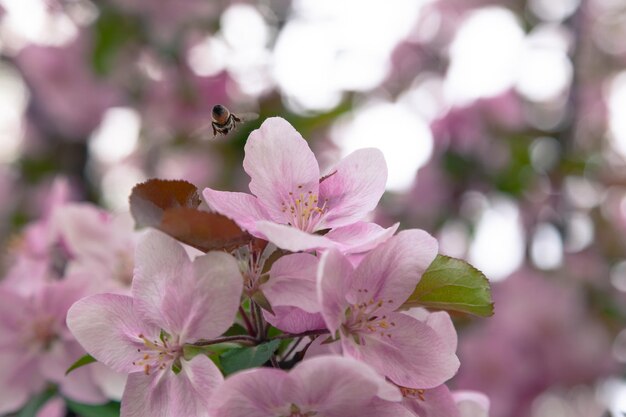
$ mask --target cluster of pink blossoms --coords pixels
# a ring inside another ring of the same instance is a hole
[[[65,414],[63,398],[86,404],[99,404],[121,399],[126,376],[112,371],[101,363],[82,368],[67,376],[66,371],[77,359],[86,353],[70,332],[66,325],[66,313],[73,303],[88,295],[101,292],[129,293],[133,271],[133,251],[139,234],[133,231],[132,219],[127,216],[114,216],[91,204],[69,202],[67,182],[57,180],[46,202],[47,209],[42,218],[28,225],[20,236],[13,239],[8,252],[8,268],[0,284],[0,409],[0,416],[18,410],[31,400],[54,384],[58,395],[46,403],[40,411],[40,416],[60,417]]]
[[[45,271],[23,303],[53,310],[35,321],[36,313],[23,313],[17,302],[0,304],[0,360],[3,364],[23,358],[14,340],[27,341],[37,360],[38,374],[17,366],[13,376],[28,377],[56,383],[62,396],[85,403],[101,403],[107,383],[96,384],[93,364],[60,376],[82,353],[80,347],[117,375],[128,375],[121,399],[121,417],[241,417],[352,416],[487,417],[488,400],[474,392],[450,392],[445,384],[458,370],[456,331],[448,314],[403,306],[438,253],[437,241],[425,231],[413,229],[395,233],[399,225],[386,229],[364,220],[377,204],[384,191],[387,170],[383,156],[377,149],[364,149],[351,154],[323,175],[306,141],[283,119],[271,118],[250,135],[245,148],[244,170],[250,175],[252,195],[204,189],[204,198],[212,210],[234,221],[250,239],[238,245],[202,253],[161,232],[149,230],[136,240],[136,233],[116,231],[108,217],[94,209],[63,205],[49,217],[38,226],[39,243],[23,254],[13,269],[35,271],[35,264]],[[12,397],[13,402],[0,413],[18,409],[32,392],[16,393],[18,383],[9,394],[0,390],[1,397]],[[61,285],[76,288],[74,294],[66,288],[42,302],[31,301]],[[18,338],[10,332],[26,328],[32,333]],[[11,285],[19,279],[9,277],[3,284]],[[131,281],[127,268],[135,263]],[[92,385],[92,396],[81,396]],[[27,316],[33,326],[21,325]],[[127,259],[134,249],[134,262]],[[4,354],[12,347],[14,356]],[[62,320],[67,312],[67,329]]]

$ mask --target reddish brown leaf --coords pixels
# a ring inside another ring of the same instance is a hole
[[[165,210],[159,229],[182,242],[205,252],[212,250],[232,250],[249,242],[253,237],[244,231],[233,221],[222,215],[185,207],[179,207]]]
[[[171,180],[151,179],[134,187],[129,198],[130,206],[130,211],[139,227],[157,227],[161,222],[164,211],[169,209],[182,207],[193,208],[197,208],[201,202],[197,189],[194,185],[182,180]]]
[[[180,180],[168,180],[152,179],[134,187],[129,200],[131,213],[139,227],[153,227],[184,243],[203,251],[218,250],[231,250],[249,242],[252,238],[248,233],[239,228],[235,222],[220,214],[203,211],[197,209],[201,202],[197,188],[188,182]]]

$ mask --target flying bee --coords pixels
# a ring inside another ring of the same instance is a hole
[[[201,127],[194,132],[192,136],[196,136],[205,132],[210,127],[212,130],[214,139],[219,134],[226,136],[236,128],[238,124],[256,119],[259,114],[253,113],[232,114],[224,105],[216,104],[218,105],[213,106],[211,114],[211,122]]]

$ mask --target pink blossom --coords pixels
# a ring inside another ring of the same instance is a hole
[[[85,140],[88,134],[97,127],[104,112],[109,107],[120,102],[119,93],[113,88],[97,78],[89,67],[89,46],[85,36],[79,36],[76,40],[66,45],[58,47],[30,45],[21,50],[16,57],[16,62],[28,84],[32,87],[34,98],[45,119],[43,123],[55,133],[59,133],[68,138],[75,140]]]
[[[221,383],[223,378],[219,370],[207,356],[200,354],[190,359],[184,356],[183,345],[221,335],[234,322],[242,291],[242,281],[236,260],[230,255],[220,252],[210,252],[191,261],[182,246],[172,239],[158,232],[150,232],[141,239],[136,249],[135,270],[131,296],[112,294],[95,294],[74,304],[68,313],[68,326],[79,342],[99,361],[116,371],[129,374],[122,400],[122,416],[206,416],[209,396],[215,387]]]
[[[298,251],[334,247],[347,251],[358,242],[360,252],[371,249],[394,233],[398,225],[386,229],[361,223],[368,212],[375,208],[384,191],[388,171],[382,153],[376,149],[361,149],[345,157],[321,179],[319,165],[313,153],[304,139],[288,122],[280,118],[268,118],[259,129],[251,133],[245,147],[244,169],[251,178],[250,189],[253,195],[242,193],[217,191],[209,188],[205,189],[203,194],[209,205],[218,212],[230,217],[255,236],[269,240],[281,248],[292,251]],[[329,231],[324,236],[319,234],[323,231]]]
[[[491,399],[494,416],[520,417],[528,415],[534,399],[552,386],[568,387],[584,383],[599,377],[610,375],[616,368],[613,357],[609,355],[611,339],[608,333],[598,320],[588,316],[584,296],[572,283],[570,273],[563,277],[557,275],[543,276],[529,269],[523,269],[494,287],[494,301],[499,308],[493,317],[470,328],[463,334],[459,352],[463,365],[455,381],[458,388],[484,391]]]
[[[26,403],[29,397],[41,391],[48,382],[56,383],[64,396],[83,403],[102,403],[108,400],[96,384],[87,368],[77,370],[66,377],[65,372],[71,364],[85,352],[71,334],[65,324],[65,316],[69,306],[85,294],[83,289],[70,282],[64,281],[45,284],[30,295],[22,295],[11,291],[4,286],[0,291],[0,372],[0,414],[17,410]]]
[[[442,337],[432,327],[418,319],[398,310],[412,292],[426,269],[437,255],[437,241],[422,230],[409,230],[401,232],[367,254],[355,269],[346,257],[333,248],[322,256],[318,281],[318,293],[325,322],[332,334],[340,338],[344,353],[369,364],[400,386],[419,389],[436,387],[452,377],[460,365],[454,351],[457,342]]]
[[[359,416],[368,417],[408,417],[412,415],[397,403],[401,398],[399,390],[387,382],[373,370],[367,366],[352,359],[338,356],[321,356],[300,363],[289,372],[277,369],[261,368],[239,373],[227,379],[222,386],[217,389],[210,402],[212,417],[242,417],[318,416],[332,417]]]
[[[59,202],[51,207],[47,216],[29,225],[24,232],[21,238],[14,247],[12,264],[2,285],[24,294],[28,294],[47,282],[63,278],[88,284],[92,292],[107,291],[126,291],[130,286],[133,264],[132,255],[137,235],[129,218],[121,216],[114,217],[107,212],[93,205],[86,203],[71,203]]]

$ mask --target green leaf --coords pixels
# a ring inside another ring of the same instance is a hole
[[[56,393],[56,389],[50,388],[43,392],[30,399],[24,407],[19,412],[16,417],[35,417],[42,406]]]
[[[95,73],[100,76],[108,74],[114,66],[120,51],[135,39],[140,36],[139,25],[131,16],[118,13],[109,8],[103,8],[93,27],[93,41],[91,61]]]
[[[414,307],[425,307],[431,309],[461,312],[484,317],[493,315],[493,304],[489,282],[483,273],[465,261],[439,254],[423,275],[420,281],[411,295],[401,307],[406,309]]]
[[[271,306],[271,304],[261,290],[257,290],[252,296],[252,300],[264,310],[267,311],[272,314],[275,314]]]
[[[224,373],[228,375],[238,371],[255,367],[259,367],[269,360],[280,344],[280,339],[276,339],[269,342],[253,347],[244,347],[231,350],[221,355],[220,359]]]
[[[119,417],[120,413],[120,403],[115,402],[111,402],[106,404],[98,405],[90,405],[77,403],[66,398],[66,404],[69,409],[74,413],[83,417]]]
[[[90,355],[86,354],[79,359],[70,366],[67,370],[65,374],[66,375],[67,375],[74,370],[94,362],[98,361]]]

